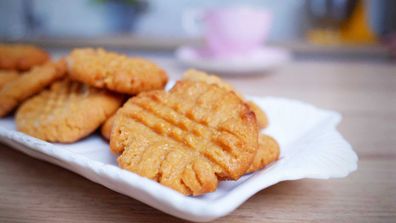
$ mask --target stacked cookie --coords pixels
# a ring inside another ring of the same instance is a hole
[[[259,130],[268,126],[268,120],[264,112],[251,101],[247,101],[229,85],[216,76],[193,70],[189,70],[184,75],[182,80],[177,82],[175,86],[168,92],[161,90],[145,92],[129,99],[117,113],[106,121],[101,130],[103,137],[110,139],[110,148],[115,154],[119,154],[118,161],[120,167],[156,181],[187,195],[199,195],[216,190],[219,180],[236,180],[243,175],[261,169],[279,158],[279,146],[273,138],[267,135],[259,134]]]
[[[146,59],[129,57],[100,49],[75,49],[66,58],[56,62],[46,60],[26,68],[31,62],[21,62],[21,47],[14,47],[18,55],[14,62],[5,54],[12,54],[10,49],[5,53],[0,49],[0,68],[8,70],[0,72],[4,81],[0,83],[0,116],[4,116],[18,107],[15,117],[18,130],[43,140],[51,142],[72,143],[89,135],[102,125],[101,133],[109,142],[111,151],[118,156],[118,162],[120,167],[158,182],[186,195],[198,195],[215,191],[220,180],[236,180],[245,174],[261,169],[279,157],[279,146],[272,137],[260,134],[260,130],[268,126],[268,120],[264,112],[252,102],[245,99],[230,86],[219,78],[199,71],[191,70],[187,71],[182,79],[169,91],[163,90],[167,82],[167,76],[163,69]],[[25,73],[17,74],[22,69]]]
[[[33,46],[23,45],[7,45],[3,44],[0,48],[0,65],[3,70],[0,74],[1,83],[0,90],[0,116],[4,116],[18,107],[15,117],[18,130],[48,142],[72,143],[91,134],[119,108],[127,95],[133,95],[146,90],[162,89],[168,80],[164,71],[150,61],[139,58],[132,58],[99,49],[75,49],[67,57],[56,62],[50,61],[47,53],[43,50]],[[30,58],[42,55],[41,60]],[[21,69],[25,72],[18,74]]]
[[[0,44],[0,117],[5,116],[17,107],[21,103],[30,97],[38,93],[53,82],[63,77],[66,71],[66,65],[63,60],[56,62],[49,61],[48,53],[41,49],[31,45],[15,44]]]

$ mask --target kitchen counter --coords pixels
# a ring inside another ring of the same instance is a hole
[[[342,134],[352,145],[359,157],[358,170],[346,178],[326,180],[304,180],[283,182],[261,191],[255,195],[228,216],[218,219],[216,222],[396,222],[396,65],[389,62],[370,62],[370,60],[310,60],[306,59],[292,62],[270,73],[257,76],[225,78],[244,94],[263,96],[281,96],[305,101],[319,107],[339,111],[344,117],[338,128]],[[177,222],[184,221],[170,216],[133,199],[117,193],[64,169],[30,157],[14,150],[5,145],[0,144],[0,222]],[[153,58],[168,69],[172,78],[178,78],[183,69],[169,57]]]

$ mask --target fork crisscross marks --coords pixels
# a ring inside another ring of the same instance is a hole
[[[245,172],[240,173],[240,163],[244,161],[239,158],[243,158],[244,148],[243,141],[236,135],[229,131],[223,131],[200,123],[193,119],[190,119],[181,113],[179,113],[166,105],[155,100],[156,96],[149,93],[144,97],[138,97],[131,100],[140,108],[134,108],[137,112],[129,115],[132,119],[136,119],[160,134],[165,135],[180,143],[186,145],[188,149],[193,150],[198,152],[211,162],[214,167],[216,174],[222,177],[227,177],[236,178]]]
[[[116,152],[123,152],[119,159],[120,166],[138,174],[157,181],[183,193],[195,195],[215,190],[217,183],[217,178],[224,179],[237,179],[243,174],[249,166],[255,154],[257,147],[257,130],[254,117],[241,100],[232,93],[215,86],[203,83],[187,82],[182,86],[178,83],[174,88],[185,87],[185,95],[177,96],[177,89],[170,92],[156,91],[144,93],[129,100],[117,114],[114,123],[110,142],[112,150]],[[228,110],[232,111],[221,115],[217,115]]]
[[[140,175],[152,179],[176,190],[184,194],[188,195],[192,194],[197,195],[215,190],[217,183],[217,179],[209,163],[205,160],[200,159],[195,152],[186,148],[182,144],[178,143],[171,139],[158,134],[145,125],[134,120],[130,120],[127,116],[117,115],[116,121],[132,123],[127,127],[123,127],[122,133],[127,131],[129,136],[126,140],[121,142],[125,147],[124,151],[118,159],[119,164],[123,168],[139,174]],[[199,172],[194,170],[199,168]]]
[[[202,124],[205,128],[201,128],[201,133],[209,133],[217,145],[226,150],[232,151],[232,153],[239,161],[240,172],[233,170],[225,174],[216,172],[221,179],[236,179],[243,174],[243,170],[251,161],[251,156],[257,151],[257,127],[250,125],[255,122],[254,114],[249,109],[234,93],[225,90],[217,86],[198,82],[186,81],[181,81],[172,89],[170,94],[163,103],[195,122]],[[209,129],[222,134],[213,134],[213,131],[207,131]],[[184,103],[179,103],[181,98]],[[156,100],[162,100],[158,96]],[[192,132],[196,132],[194,128]]]
[[[99,90],[77,82],[72,81],[68,79],[64,79],[51,85],[50,89],[42,92],[24,103],[17,112],[16,121],[18,129],[26,133],[41,139],[53,142],[73,142],[87,135],[93,131],[114,112],[120,106],[122,98],[119,96],[111,94],[103,90]]]

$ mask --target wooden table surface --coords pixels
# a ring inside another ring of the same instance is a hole
[[[396,65],[391,63],[362,61],[306,60],[291,63],[271,73],[252,77],[226,78],[245,94],[280,96],[302,100],[321,107],[341,112],[344,118],[338,129],[352,145],[360,158],[358,170],[345,179],[319,180],[302,180],[279,183],[256,194],[231,214],[216,221],[221,222],[396,222]],[[0,222],[180,222],[184,221],[163,213],[138,201],[112,191],[71,172],[45,162],[37,160],[14,150],[7,146],[0,144]],[[172,72],[171,76],[176,77],[181,71]]]

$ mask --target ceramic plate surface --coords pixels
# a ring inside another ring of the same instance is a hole
[[[249,97],[266,111],[271,125],[265,132],[277,139],[281,147],[281,156],[279,160],[261,171],[245,176],[236,181],[221,182],[217,191],[200,197],[192,197],[184,196],[155,182],[119,168],[116,163],[116,157],[110,152],[108,144],[98,135],[93,135],[79,142],[72,144],[51,144],[16,131],[14,122],[12,117],[0,119],[0,141],[30,156],[61,166],[108,188],[131,197],[174,216],[193,221],[209,221],[228,214],[257,192],[281,181],[306,178],[325,179],[346,176],[357,168],[357,157],[350,145],[335,128],[341,119],[339,113],[320,109],[302,102],[286,99],[269,97],[263,98]]]

